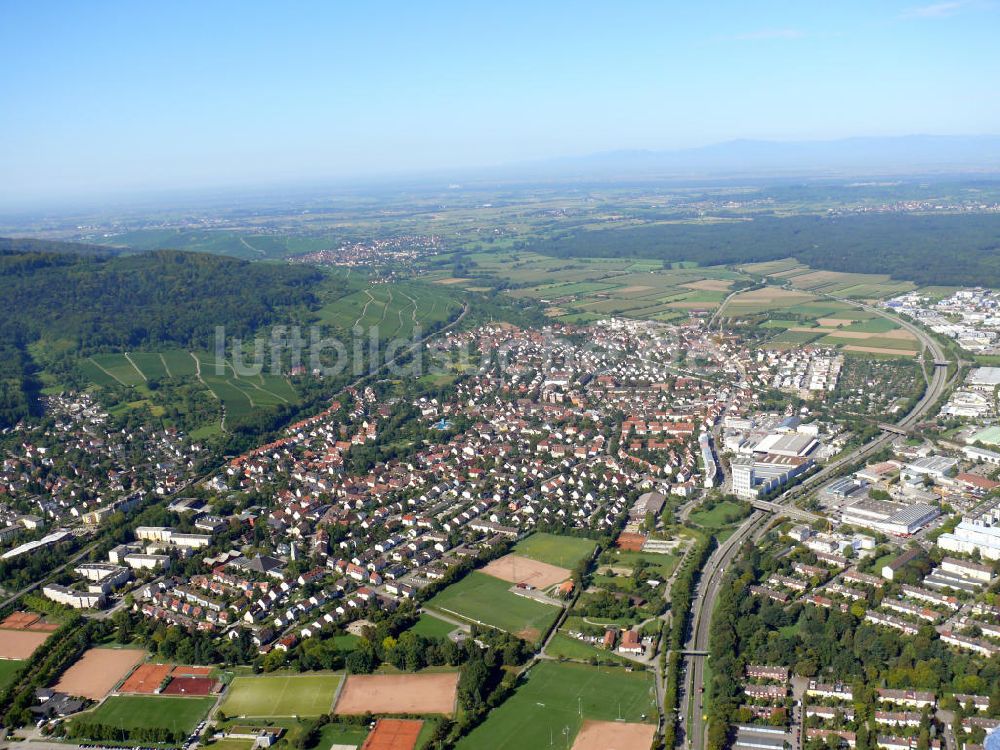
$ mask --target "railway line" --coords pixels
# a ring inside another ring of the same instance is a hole
[[[831,296],[829,297],[891,320],[913,334],[933,359],[934,367],[923,395],[910,412],[897,422],[894,430],[887,430],[858,448],[841,456],[807,477],[799,484],[787,490],[773,501],[774,510],[755,510],[726,541],[713,552],[702,571],[692,605],[692,625],[685,648],[683,679],[679,689],[680,699],[678,740],[683,746],[696,750],[704,749],[706,730],[704,695],[709,686],[705,685],[705,661],[708,650],[712,615],[725,573],[745,542],[759,539],[766,531],[773,513],[849,467],[877,453],[899,437],[898,431],[907,432],[924,418],[958,376],[948,377],[950,361],[940,343],[920,327],[867,304]]]

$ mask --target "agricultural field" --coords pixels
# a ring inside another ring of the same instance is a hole
[[[329,248],[337,243],[337,238],[328,235],[306,236],[276,236],[224,230],[162,229],[143,229],[126,232],[109,238],[102,238],[100,243],[118,247],[125,247],[135,250],[152,250],[164,248],[233,256],[250,260],[272,259]]]
[[[207,714],[214,704],[215,698],[170,697],[166,696],[111,696],[92,712],[82,715],[87,723],[99,723],[119,727],[126,730],[153,728],[163,728],[188,735]]]
[[[636,722],[654,724],[657,715],[652,676],[644,672],[630,672],[620,668],[591,666],[572,663],[541,662],[532,668],[512,696],[499,707],[493,710],[485,722],[457,744],[458,750],[545,750],[553,746],[567,747],[574,740],[586,720]]]
[[[585,322],[615,315],[640,319],[681,320],[696,311],[712,311],[729,294],[734,283],[748,281],[748,275],[720,267],[702,268],[690,263],[674,263],[652,260],[605,258],[555,258],[530,252],[501,250],[488,253],[473,253],[465,258],[471,266],[468,284],[481,288],[485,284],[506,286],[511,296],[548,304],[548,315],[566,322]],[[458,283],[462,279],[446,279]]]
[[[170,402],[170,391],[158,384],[165,379],[175,379],[189,383],[197,381],[223,407],[228,418],[240,418],[257,410],[298,403],[298,394],[286,377],[265,372],[253,375],[239,375],[230,359],[224,360],[222,374],[217,371],[215,355],[175,350],[159,352],[137,352],[94,355],[79,361],[78,368],[88,380],[99,386],[123,386],[133,389],[137,399],[127,403],[127,408],[143,405],[148,405],[155,416],[163,415],[164,408],[158,401]],[[253,359],[248,355],[248,365]]]
[[[334,326],[344,331],[359,327],[367,334],[373,327],[377,328],[380,339],[411,338],[416,328],[425,333],[433,326],[448,322],[461,310],[462,305],[458,295],[448,290],[448,286],[435,286],[414,282],[400,282],[387,284],[368,284],[346,295],[326,302],[317,312],[319,324]]]
[[[549,629],[559,613],[558,607],[512,593],[510,583],[476,571],[435,595],[426,606],[470,621],[485,624],[516,635],[528,641],[536,641]]]
[[[273,675],[246,677],[236,677],[230,685],[220,709],[227,716],[255,717],[316,716],[330,712],[336,692],[344,676],[325,673],[302,675]]]
[[[910,291],[916,287],[913,283],[893,279],[887,274],[850,273],[824,270],[816,270],[793,259],[789,258],[776,261],[748,264],[741,267],[746,272],[786,282],[795,288],[840,297],[856,299],[877,299],[890,297]]]
[[[848,289],[862,287],[879,292],[869,296],[882,297],[898,293],[897,284],[871,274],[839,274],[832,272],[816,272],[803,265],[785,269],[783,264],[754,264],[743,267],[750,272],[760,265],[784,269],[770,272],[771,278],[780,278],[796,288],[772,286],[741,292],[730,298],[719,312],[722,319],[732,321],[747,320],[769,335],[765,346],[777,349],[790,349],[810,344],[873,357],[895,356],[912,357],[922,349],[914,336],[893,321],[870,311],[861,310],[848,303],[812,294],[810,290],[847,297],[866,298],[867,294],[852,295],[842,293]],[[836,284],[847,285],[842,289],[829,287],[830,278],[836,278]]]
[[[555,535],[542,532],[531,535],[517,543],[513,549],[515,554],[555,566],[571,569],[582,560],[590,556],[596,547],[596,543],[591,540],[577,537]]]

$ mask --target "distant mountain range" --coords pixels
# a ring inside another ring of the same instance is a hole
[[[604,152],[585,156],[560,158],[504,167],[501,171],[535,177],[602,178],[710,176],[716,177],[758,175],[788,176],[814,174],[842,177],[854,175],[940,173],[1000,173],[1000,136],[946,136],[912,135],[897,137],[862,137],[822,141],[788,141],[736,140],[703,147],[668,151],[637,150]]]

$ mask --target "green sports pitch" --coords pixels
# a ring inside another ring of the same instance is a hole
[[[230,717],[265,717],[318,716],[331,711],[335,695],[343,677],[339,674],[311,674],[307,675],[272,675],[235,678],[229,687],[220,711]]]
[[[652,675],[647,672],[629,672],[622,668],[600,667],[571,663],[541,662],[531,669],[525,681],[506,702],[492,711],[486,721],[475,729],[457,745],[457,750],[543,750],[570,745],[585,720],[644,722],[654,723],[657,718]]]
[[[509,632],[530,642],[538,641],[549,629],[560,612],[559,607],[509,592],[512,584],[475,570],[461,580],[451,585],[436,595],[427,603],[427,607],[439,610],[447,615],[458,616],[473,622],[481,623]]]
[[[565,568],[571,569],[578,563],[592,554],[596,546],[596,541],[584,538],[557,535],[540,532],[531,535],[519,542],[512,551],[517,554],[541,562]]]
[[[125,730],[156,728],[165,728],[175,732],[189,734],[206,715],[214,704],[215,698],[156,696],[111,696],[91,713],[81,715],[80,720],[89,723],[97,723],[119,727]]]

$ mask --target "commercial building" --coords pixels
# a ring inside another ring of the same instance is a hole
[[[1000,499],[994,498],[964,517],[953,532],[942,534],[936,542],[940,548],[947,551],[968,554],[978,551],[981,557],[986,560],[1000,560]]]
[[[869,528],[889,534],[904,536],[911,535],[925,526],[940,515],[940,509],[925,503],[904,504],[896,502],[866,498],[845,507],[842,511],[842,521],[847,524]]]
[[[810,457],[795,457],[773,454],[766,454],[756,458],[746,458],[734,460],[731,466],[734,494],[741,497],[754,498],[764,495],[786,484],[791,480],[809,469],[814,464]]]
[[[56,584],[50,584],[42,588],[43,595],[51,600],[63,605],[78,609],[91,608],[98,608],[104,605],[105,600],[104,593],[86,592],[72,589],[68,587]]]
[[[136,528],[135,533],[137,539],[171,545],[184,548],[200,548],[209,546],[211,542],[211,535],[182,533],[168,527],[151,527],[141,526]]]

